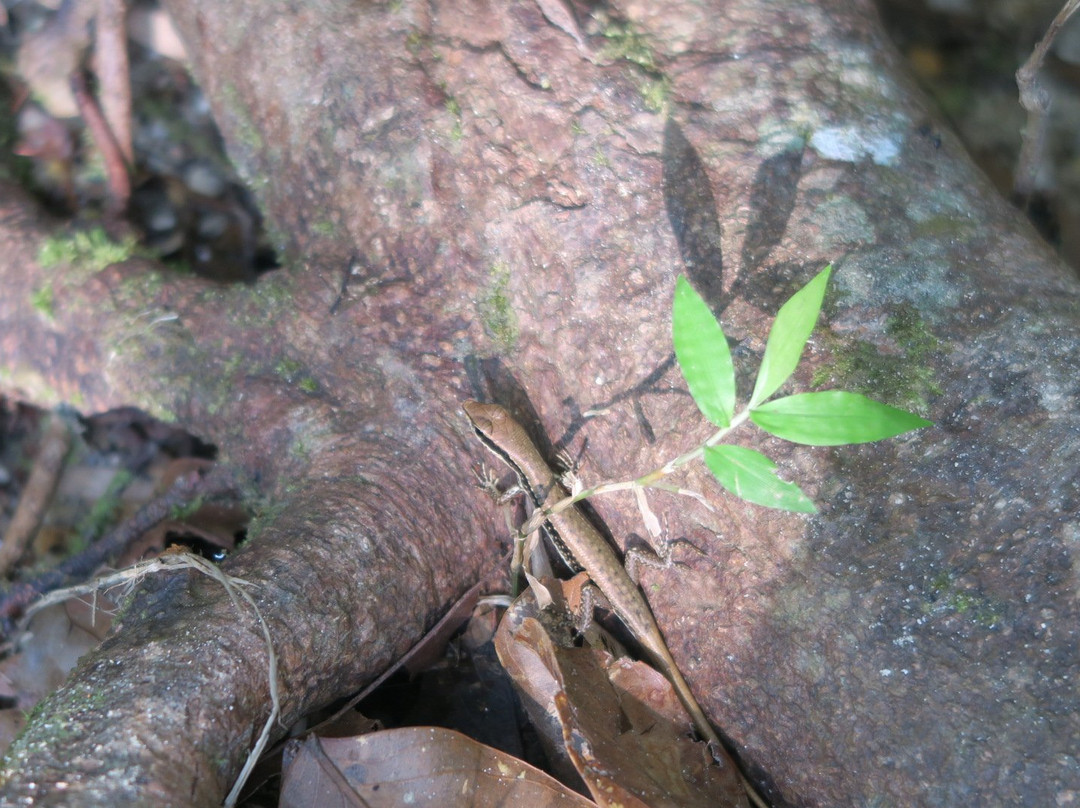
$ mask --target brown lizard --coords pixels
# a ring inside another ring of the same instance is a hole
[[[575,571],[583,569],[607,600],[611,607],[671,683],[702,738],[720,747],[720,740],[697,702],[666,645],[659,627],[640,589],[630,576],[612,547],[578,508],[571,507],[556,513],[546,513],[546,525],[549,537],[568,566]],[[535,508],[545,511],[569,495],[522,427],[501,406],[468,401],[462,406],[480,441],[516,473],[520,487],[529,495]]]

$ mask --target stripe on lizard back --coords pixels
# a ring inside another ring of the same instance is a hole
[[[627,573],[614,549],[575,506],[558,513],[550,513],[548,519],[569,554],[588,574],[615,612],[671,683],[702,737],[720,746],[720,742],[669,651],[653,615],[640,589]],[[468,401],[462,406],[480,441],[494,454],[504,461],[520,478],[525,490],[535,492],[546,488],[546,493],[537,506],[546,509],[567,495],[525,430],[501,406]]]

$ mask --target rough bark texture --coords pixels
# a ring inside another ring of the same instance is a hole
[[[583,473],[593,480],[649,468],[707,434],[670,363],[669,306],[675,274],[685,270],[722,316],[750,373],[777,305],[829,260],[837,265],[825,336],[814,344],[810,366],[837,361],[837,387],[868,383],[904,406],[921,406],[938,424],[908,440],[830,451],[767,445],[823,508],[815,518],[775,514],[714,494],[717,512],[655,497],[671,531],[704,551],[681,555],[685,568],[645,572],[646,590],[677,658],[704,706],[778,805],[1068,804],[1080,790],[1078,766],[1076,520],[1080,483],[1076,282],[994,192],[911,92],[865,3],[613,3],[586,19],[582,46],[530,0],[506,3],[282,4],[172,0],[175,13],[236,160],[255,188],[293,263],[252,287],[210,287],[132,262],[92,275],[38,269],[33,256],[44,231],[14,194],[4,194],[0,359],[6,386],[38,401],[75,400],[88,410],[132,402],[192,425],[257,478],[266,498],[263,526],[227,570],[262,584],[257,597],[280,647],[286,722],[371,678],[495,558],[500,522],[470,484],[474,455],[457,409],[462,398],[487,393],[532,412],[555,441],[589,441]],[[212,804],[220,799],[266,715],[265,655],[255,628],[212,583],[176,576],[140,596],[116,633],[48,704],[4,762],[4,802],[35,795],[39,804]],[[619,540],[640,530],[632,504],[612,498],[595,507]],[[45,281],[54,285],[54,319],[28,314],[29,295]],[[352,254],[364,265],[343,305],[330,313]]]

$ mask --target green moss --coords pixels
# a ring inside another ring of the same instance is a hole
[[[962,616],[974,623],[986,628],[993,628],[1003,619],[1005,610],[1002,604],[975,590],[959,588],[953,576],[948,573],[940,573],[929,582],[928,601],[923,604],[922,610],[925,614],[942,613],[950,613]]]
[[[970,219],[955,215],[936,215],[921,221],[916,222],[913,227],[913,235],[918,238],[941,239],[951,238],[965,240],[973,234],[975,229]]]
[[[311,224],[311,230],[314,234],[326,237],[332,236],[336,231],[336,226],[331,220],[324,219]]]
[[[464,133],[462,119],[462,110],[458,101],[453,96],[448,96],[444,104],[445,109],[453,118],[454,123],[451,128],[450,135],[451,139],[456,142],[460,142],[464,138]]]
[[[892,343],[892,350],[883,350],[873,343],[862,340],[845,340],[826,329],[821,331],[824,344],[834,355],[834,364],[816,371],[812,384],[819,386],[833,382],[842,389],[864,394],[891,405],[924,414],[929,410],[929,398],[942,392],[933,366],[932,355],[939,350],[940,344],[914,306],[908,302],[893,307],[886,321],[886,332]]]
[[[604,59],[629,62],[644,71],[645,76],[639,81],[639,88],[645,107],[654,113],[661,113],[666,107],[671,91],[671,80],[662,71],[655,51],[648,41],[647,37],[627,22],[616,21],[609,24],[602,33],[607,42],[599,55]]]
[[[625,22],[613,21],[603,30],[602,35],[607,41],[601,53],[601,58],[615,60],[625,60],[637,65],[647,71],[654,73],[658,72],[657,63],[654,51],[643,34],[638,31],[629,23]]]
[[[895,307],[887,323],[886,332],[899,342],[906,352],[912,354],[912,359],[919,359],[924,357],[928,354],[939,349],[941,343],[928,328],[925,321],[911,303],[905,303]]]
[[[238,354],[234,354],[224,362],[224,376],[228,378],[233,377],[240,368],[247,360],[244,354]]]
[[[179,504],[175,505],[170,509],[169,518],[174,521],[182,521],[197,513],[202,507],[205,501],[201,495],[184,504]]]
[[[109,698],[104,689],[88,687],[83,692],[84,697],[83,704],[91,711],[97,711],[105,707],[109,700]]]
[[[239,353],[232,353],[227,359],[219,362],[220,371],[210,375],[213,380],[206,393],[208,400],[206,405],[207,411],[211,416],[216,416],[227,406],[235,402],[234,390],[241,367],[246,367],[250,360],[246,355]]]
[[[165,283],[165,279],[162,273],[153,269],[149,269],[145,272],[141,272],[124,276],[116,288],[113,297],[117,303],[134,304],[156,300]]]
[[[287,357],[279,360],[274,369],[276,375],[291,383],[292,379],[301,369],[303,365],[298,361]]]
[[[39,699],[32,707],[29,711],[24,711],[23,716],[25,723],[18,733],[16,740],[26,731],[27,727],[43,714],[46,701],[45,699]]]
[[[38,263],[46,269],[62,264],[66,264],[78,270],[91,274],[98,272],[109,266],[130,259],[137,251],[137,243],[133,236],[126,238],[121,242],[116,242],[110,239],[102,227],[96,227],[89,230],[77,231],[73,233],[48,237],[41,246],[37,257]]]
[[[318,391],[319,385],[316,379],[311,376],[302,373],[304,367],[302,363],[292,358],[282,357],[274,367],[274,373],[289,384],[294,384],[306,393],[312,394]]]
[[[479,302],[479,313],[485,332],[494,340],[502,353],[508,353],[514,349],[518,336],[518,326],[516,314],[513,310],[509,293],[510,269],[507,264],[500,262],[494,265],[489,272],[488,285]]]
[[[644,82],[641,89],[644,103],[647,109],[655,113],[661,113],[666,107],[671,91],[671,81],[665,75],[657,79],[650,79]]]
[[[31,304],[35,310],[48,319],[53,319],[54,315],[54,306],[53,289],[51,285],[46,285],[34,291],[31,295]]]
[[[262,278],[251,288],[253,301],[259,302],[256,308],[260,313],[260,317],[271,316],[282,309],[292,305],[293,301],[292,279],[284,272],[277,271],[268,274]]]
[[[302,436],[298,435],[294,437],[290,446],[289,453],[290,457],[304,465],[310,463],[312,453],[312,449],[306,440]]]
[[[252,504],[252,515],[247,525],[246,532],[246,541],[251,542],[261,535],[268,526],[275,525],[288,506],[284,499],[271,499],[261,494]]]
[[[405,48],[412,56],[417,57],[429,46],[429,38],[416,28],[412,28],[405,38]]]

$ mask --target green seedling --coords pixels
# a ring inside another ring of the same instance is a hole
[[[683,276],[677,281],[673,313],[673,339],[676,357],[697,407],[719,430],[696,449],[663,468],[673,468],[701,455],[721,485],[736,496],[763,506],[810,513],[817,509],[796,484],[778,478],[774,462],[756,450],[730,445],[716,446],[735,428],[749,420],[765,432],[794,443],[818,446],[835,446],[877,441],[930,425],[930,421],[855,393],[840,391],[811,392],[770,399],[794,373],[817,320],[832,269],[829,265],[794,295],[780,309],[773,324],[751,396],[744,409],[736,413],[736,377],[725,335],[709,308]]]
[[[674,351],[690,392],[700,411],[718,430],[698,446],[635,480],[608,482],[575,491],[574,495],[534,514],[521,529],[524,536],[539,527],[545,519],[592,495],[623,490],[635,490],[642,515],[653,534],[657,523],[643,496],[645,488],[656,488],[694,497],[707,505],[701,495],[664,482],[667,476],[688,463],[702,458],[722,487],[742,499],[766,507],[813,514],[817,508],[796,483],[779,478],[775,462],[757,450],[730,444],[719,445],[736,429],[749,421],[766,432],[790,442],[816,446],[835,446],[877,441],[930,425],[928,420],[855,393],[834,390],[773,397],[794,373],[818,318],[832,266],[821,271],[781,307],[773,323],[751,395],[745,406],[736,413],[737,396],[736,373],[725,333],[706,303],[682,275],[677,279],[672,320]]]

